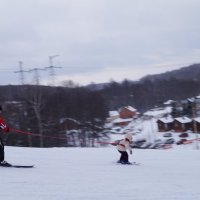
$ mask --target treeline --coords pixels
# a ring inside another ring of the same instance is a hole
[[[71,128],[75,128],[79,131],[73,134],[80,134],[80,146],[87,146],[87,140],[91,140],[99,137],[99,132],[101,132],[108,110],[106,103],[100,92],[96,91],[92,91],[86,88],[82,87],[71,88],[63,87],[33,86],[27,85],[25,86],[4,86],[0,87],[1,94],[0,99],[4,109],[4,115],[9,126],[19,130],[24,130],[25,132],[34,133],[33,135],[20,133],[11,133],[6,135],[6,145],[35,146],[41,147],[50,146],[65,146],[72,145],[71,137],[72,133],[68,133],[63,124],[63,119],[71,119],[71,122],[66,122],[69,124],[75,121]],[[95,145],[92,141],[90,145]]]
[[[138,109],[139,112],[144,112],[149,109],[156,107],[163,106],[164,102],[170,99],[178,101],[184,99],[198,95],[200,92],[200,80],[183,80],[172,78],[168,80],[146,80],[135,82],[130,81],[125,79],[122,83],[120,83],[113,81],[102,89],[101,93],[105,98],[109,109],[116,109],[122,106],[126,105],[130,105]]]

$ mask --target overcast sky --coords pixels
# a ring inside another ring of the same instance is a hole
[[[19,61],[23,61],[23,70],[28,70],[36,68],[49,67],[49,56],[60,55],[52,59],[53,65],[60,68],[55,69],[57,83],[66,80],[71,80],[82,85],[92,82],[99,83],[112,80],[120,81],[126,78],[133,80],[137,80],[143,76],[167,71],[191,64],[200,62],[200,28],[199,24],[200,14],[200,0],[15,0],[0,0],[0,85],[11,84],[20,84],[19,77],[20,73],[13,73],[19,70]],[[24,73],[25,83],[31,83],[34,79],[35,71]],[[50,71],[38,71],[40,76],[40,82],[45,83]]]

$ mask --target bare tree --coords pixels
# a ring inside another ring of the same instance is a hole
[[[29,88],[26,98],[27,101],[29,105],[33,112],[34,116],[36,120],[37,125],[39,134],[40,136],[40,147],[44,147],[43,135],[44,131],[43,126],[42,113],[43,107],[44,109],[45,104],[41,89],[37,86]]]

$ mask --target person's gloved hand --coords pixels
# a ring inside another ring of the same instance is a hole
[[[0,123],[0,127],[3,131],[5,133],[9,132],[9,128],[3,121]]]

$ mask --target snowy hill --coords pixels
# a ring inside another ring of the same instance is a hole
[[[143,149],[134,149],[133,155],[130,156],[130,161],[136,161],[141,163],[141,166],[118,165],[114,162],[119,159],[119,154],[114,147],[108,148],[49,148],[45,149],[37,148],[6,147],[6,160],[12,163],[21,164],[35,164],[35,168],[31,169],[0,168],[1,177],[0,186],[1,190],[0,199],[5,200],[85,200],[101,200],[105,199],[110,200],[196,200],[200,199],[200,194],[199,185],[200,175],[199,171],[200,167],[200,150],[193,150],[187,146],[182,145],[174,149],[167,150]]]

